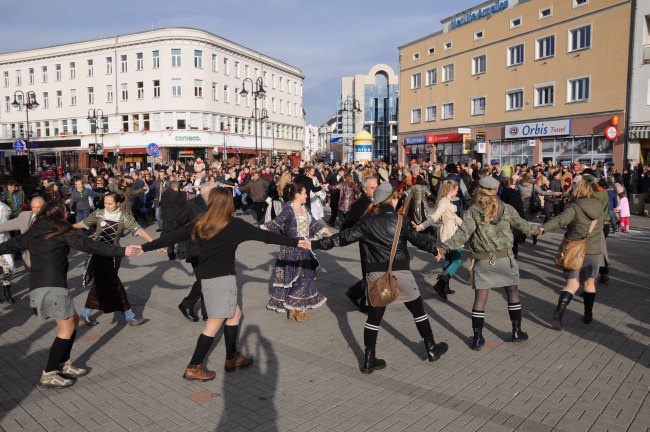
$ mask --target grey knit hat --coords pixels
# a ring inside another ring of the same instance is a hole
[[[393,193],[394,189],[392,185],[388,182],[382,182],[380,186],[378,186],[374,193],[373,198],[373,203],[376,205],[381,203],[389,199]]]
[[[489,175],[480,179],[478,183],[480,187],[486,189],[491,190],[495,190],[499,188],[500,184],[495,178]]]

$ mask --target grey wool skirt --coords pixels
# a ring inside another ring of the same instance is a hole
[[[477,260],[474,265],[473,274],[473,289],[484,289],[499,288],[511,285],[518,285],[519,281],[519,272],[516,260],[512,257],[507,256],[495,259],[492,265],[489,259]]]
[[[208,318],[229,318],[234,317],[238,299],[236,278],[233,274],[209,279],[202,279],[201,284],[203,299],[205,305]]]
[[[391,304],[397,304],[409,302],[420,297],[420,293],[418,287],[411,270],[398,270],[391,273],[398,279],[400,293],[399,297]],[[386,273],[384,272],[372,272],[367,274],[367,281],[370,282],[380,277]],[[366,299],[368,298],[366,291]],[[367,283],[366,285],[366,290],[367,292]]]
[[[69,289],[61,287],[40,287],[30,291],[30,307],[35,309],[38,317],[43,320],[50,318],[57,320],[64,320],[72,316],[76,313]]]

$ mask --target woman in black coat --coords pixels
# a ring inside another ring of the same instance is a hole
[[[514,178],[506,177],[501,182],[502,188],[500,198],[503,203],[511,205],[517,212],[522,219],[526,220],[523,202],[520,193],[515,188],[516,184]],[[518,246],[526,241],[526,235],[513,228],[512,230],[514,239],[513,246],[513,253],[515,258],[518,256]]]
[[[67,209],[61,200],[46,202],[27,232],[0,244],[0,254],[17,253],[25,249],[29,250],[31,262],[29,286],[30,294],[30,304],[35,314],[44,320],[54,317],[58,328],[58,333],[51,347],[46,367],[40,379],[40,385],[44,387],[63,388],[73,385],[77,378],[87,374],[88,370],[73,366],[69,356],[76,336],[76,331],[79,321],[79,317],[75,310],[67,285],[68,257],[71,248],[85,252],[108,256],[132,256],[135,250],[132,246],[125,248],[94,241],[74,230],[67,221]]]

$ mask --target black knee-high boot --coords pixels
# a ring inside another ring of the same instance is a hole
[[[593,314],[592,314],[596,293],[585,292],[583,293],[584,307],[584,311],[583,322],[586,324],[590,324],[593,319]]]
[[[473,338],[471,346],[473,350],[477,351],[481,350],[485,343],[485,340],[482,334],[483,326],[484,324],[485,312],[472,309],[472,318]]]
[[[518,303],[508,303],[508,308],[509,314],[512,324],[512,342],[519,342],[526,341],[529,335],[521,330],[521,303],[517,302]]]
[[[365,374],[369,374],[376,370],[380,370],[386,367],[386,362],[382,359],[376,358],[375,351],[375,345],[365,347],[364,362],[360,371]]]
[[[15,301],[13,298],[11,290],[11,285],[5,285],[3,286],[4,290],[4,297],[7,302],[11,304],[15,303]]]
[[[571,293],[566,291],[562,291],[559,296],[558,304],[554,312],[553,321],[553,328],[556,330],[562,330],[562,319],[566,308],[570,302],[573,297]]]

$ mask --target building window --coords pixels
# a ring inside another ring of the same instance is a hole
[[[172,67],[180,67],[181,65],[181,49],[171,49],[172,63]]]
[[[555,56],[555,35],[551,35],[546,37],[538,39],[537,42],[537,46],[536,59],[542,59]]]
[[[56,64],[55,67],[55,79],[56,81],[60,81],[61,79],[61,64]]]
[[[48,79],[48,71],[47,66],[43,66],[42,69],[42,81],[43,83],[47,83]]]
[[[484,97],[474,97],[476,98],[472,98],[472,115],[476,116],[479,115],[484,115],[486,112],[486,98]]]
[[[156,50],[152,51],[152,61],[153,59],[152,68],[155,69],[156,69],[160,67],[160,57],[159,50]]]
[[[9,87],[10,82],[9,81],[9,73],[8,71],[4,71],[3,73],[4,81],[4,87]]]
[[[591,25],[587,25],[576,29],[569,30],[569,52],[585,49],[591,48]]]
[[[144,82],[138,82],[136,83],[137,93],[137,99],[143,99],[144,97]]]
[[[482,74],[486,72],[486,55],[484,54],[473,58],[472,65],[472,73],[473,75]]]
[[[446,82],[455,80],[454,79],[454,64],[450,64],[442,67],[442,82]]]
[[[273,112],[277,112],[277,103],[275,98],[273,96],[272,101],[272,108]]]
[[[284,77],[280,77],[279,79],[280,85],[280,89],[283,93],[285,90],[285,82],[283,78]]]
[[[92,87],[87,87],[88,100],[88,104],[94,104],[94,88]]]
[[[430,56],[435,54],[435,47],[432,47],[427,50],[427,55]]]
[[[484,32],[482,29],[481,31],[475,32],[474,35],[474,40],[480,40],[484,38]]]
[[[44,92],[43,95],[43,99],[42,97],[43,103],[43,108],[48,108],[49,106],[49,94],[48,92]]]
[[[126,73],[128,71],[127,56],[128,55],[122,55],[120,56],[121,62],[121,71],[122,73]]]
[[[421,53],[417,52],[412,55],[413,62],[414,61],[419,60],[420,58],[420,54]]]
[[[235,76],[236,78],[240,78],[240,63],[239,61],[235,61],[234,64],[235,72]]]
[[[203,97],[203,81],[201,80],[194,80],[194,96],[197,97]]]
[[[437,118],[437,106],[433,105],[432,106],[428,106],[426,109],[426,121],[428,122],[435,121]]]
[[[515,110],[519,110],[523,109],[523,93],[524,95],[523,89],[517,89],[515,90],[510,90],[506,92],[506,110],[509,111]]]
[[[128,99],[128,84],[126,83],[122,83],[121,86],[121,100],[123,101],[127,101]]]
[[[419,89],[421,86],[421,73],[411,74],[411,89]]]
[[[218,58],[217,54],[212,54],[212,71],[214,72],[218,72]]]
[[[448,41],[444,43],[444,50],[447,51],[445,50],[450,50],[452,47],[452,41]]]
[[[70,70],[70,79],[75,79],[76,75],[76,66],[75,62],[70,62],[69,66]]]
[[[223,89],[224,95],[224,102],[229,103],[230,101],[230,96],[229,87],[228,85],[224,85]]]
[[[590,96],[590,77],[582,77],[568,80],[567,91],[567,103],[576,102],[584,102],[589,100]]]
[[[587,0],[573,0],[573,8],[575,8],[583,6],[588,4],[590,2]]]
[[[63,102],[62,91],[60,90],[58,91],[56,91],[57,103],[57,107],[61,107],[63,106]]]
[[[522,26],[522,19],[521,17],[517,17],[510,20],[510,29],[514,29]]]
[[[129,115],[122,115],[122,131],[125,132],[129,132]]]
[[[433,68],[426,71],[426,84],[427,86],[436,84],[437,82],[437,68]]]
[[[77,99],[76,96],[76,89],[71,89],[70,92],[70,101],[71,106],[76,106]]]
[[[153,80],[153,97],[155,98],[159,98],[160,96],[160,80]]]
[[[218,100],[219,96],[218,88],[218,84],[215,82],[213,82],[212,85],[212,100]]]
[[[144,64],[143,53],[141,52],[137,53],[136,54],[136,70],[140,71],[143,70]]]
[[[112,103],[113,101],[113,86],[111,85],[107,85],[106,88],[106,102],[108,103]]]
[[[512,66],[516,65],[523,64],[524,60],[524,44],[518,44],[520,45],[513,46],[508,48],[508,66]]]
[[[554,104],[554,84],[543,84],[545,85],[540,85],[535,88],[536,93],[535,104],[536,107],[546,106],[550,106]]]
[[[10,111],[11,105],[11,100],[10,96],[5,96],[5,111],[8,112]]]
[[[230,63],[229,58],[225,57],[223,58],[224,66],[224,74],[226,75],[230,75]]]
[[[16,70],[16,84],[17,86],[21,86],[22,84],[21,70]]]
[[[444,120],[449,119],[453,119],[454,115],[454,104],[453,102],[449,102],[442,105],[443,109],[442,118]]]
[[[194,67],[197,68],[203,68],[202,53],[202,51],[200,50],[194,50]]]
[[[105,62],[106,60],[106,74],[109,75],[113,73],[113,66],[112,57],[106,57]]]
[[[88,61],[87,59],[87,73],[88,77],[93,77],[94,71],[94,63],[93,59],[89,59]]]
[[[172,92],[172,96],[177,97],[181,96],[181,79],[172,79],[171,82]]]
[[[421,123],[421,115],[422,111],[421,108],[415,108],[411,110],[411,123],[414,124]]]
[[[71,123],[72,134],[75,135],[78,133],[77,123],[77,119],[73,119],[72,118]]]
[[[29,68],[28,72],[29,78],[29,84],[32,85],[33,85],[35,81],[35,77],[34,68]]]
[[[539,18],[540,20],[551,17],[553,14],[553,10],[552,6],[550,6],[539,10]]]

